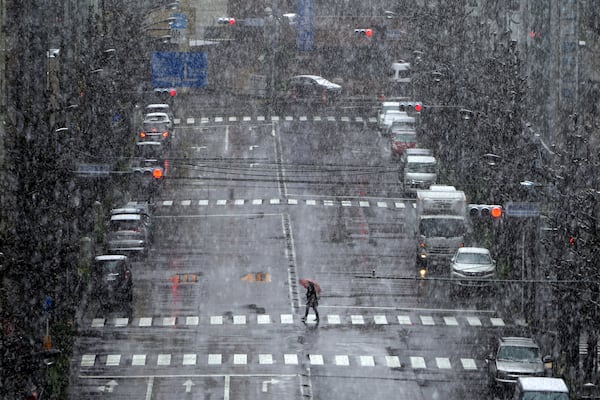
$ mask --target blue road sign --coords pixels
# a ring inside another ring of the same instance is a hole
[[[171,29],[186,29],[186,18],[185,14],[181,13],[174,13],[170,15],[172,16],[171,17],[176,19],[170,24]]]
[[[297,19],[298,23],[297,26],[296,45],[298,50],[303,51],[313,51],[313,0],[297,0]]]
[[[207,86],[207,68],[208,64],[206,52],[154,52],[151,59],[152,81],[152,86],[155,88],[174,87],[190,87],[199,88]]]
[[[49,312],[52,309],[53,305],[53,300],[50,296],[46,296],[44,300],[43,309],[45,312]]]
[[[509,217],[538,217],[540,212],[539,211],[539,203],[531,202],[508,202],[504,207],[505,215]]]

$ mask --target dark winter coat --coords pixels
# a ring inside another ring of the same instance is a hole
[[[315,288],[313,284],[309,284],[307,288],[306,296],[307,300],[306,305],[309,307],[314,307],[318,306],[318,296]]]

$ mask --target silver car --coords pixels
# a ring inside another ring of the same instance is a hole
[[[526,337],[500,337],[495,344],[493,349],[486,359],[488,376],[488,382],[491,388],[496,388],[505,389],[514,385],[519,377],[530,376],[544,376],[546,372],[544,362],[549,360],[549,356],[542,358],[540,349],[538,345],[532,338]]]
[[[450,270],[450,277],[455,284],[462,286],[485,286],[490,284],[492,279],[496,276],[496,262],[492,258],[488,249],[477,247],[460,247],[451,259]]]

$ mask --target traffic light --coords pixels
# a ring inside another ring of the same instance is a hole
[[[355,34],[358,34],[366,37],[371,38],[373,33],[372,29],[368,28],[359,28],[361,29],[356,29],[354,30]]]
[[[422,103],[418,102],[400,102],[399,107],[399,111],[408,112],[414,112],[419,113],[422,111],[423,107]]]
[[[222,18],[218,18],[218,24],[227,25],[231,26],[235,24],[235,18],[231,18],[223,17]]]
[[[158,180],[162,178],[163,176],[163,169],[159,167],[157,167],[152,170],[152,176],[156,179]]]
[[[503,208],[499,205],[475,204],[468,204],[468,211],[471,218],[487,218],[493,220],[497,220],[502,217],[503,213]]]

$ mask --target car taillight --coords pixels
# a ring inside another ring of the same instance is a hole
[[[169,132],[167,131],[163,131],[162,133],[162,137],[165,138],[167,138],[169,136]]]
[[[140,132],[139,134],[140,138],[145,138],[146,136],[145,132]]]
[[[130,278],[131,274],[129,270],[128,269],[125,273],[125,277],[128,281]]]

